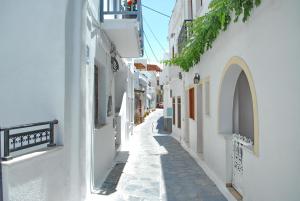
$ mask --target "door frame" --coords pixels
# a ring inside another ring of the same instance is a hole
[[[190,141],[189,128],[189,89],[185,89],[187,90],[184,90],[185,109],[184,116],[185,114],[184,119],[184,134],[185,132],[184,138],[184,142],[189,146],[190,146],[190,142],[188,141]]]
[[[201,81],[199,84],[195,86],[196,92],[196,112],[197,130],[197,154],[203,154],[203,148],[204,144],[203,135],[203,111],[204,107],[203,100],[204,102],[203,95],[203,84]]]

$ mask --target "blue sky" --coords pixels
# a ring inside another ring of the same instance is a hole
[[[165,50],[168,51],[168,40],[167,42],[168,30],[169,18],[166,17],[152,11],[144,7],[143,6],[144,27],[144,31],[146,34],[153,49],[155,54],[158,58],[159,61],[162,60],[164,52],[154,37],[146,23],[147,22]],[[174,5],[176,1],[177,0],[142,0],[142,4],[144,4],[144,5],[152,8],[168,15],[171,16]],[[144,41],[145,51],[144,58],[148,57],[150,61],[156,63],[156,61],[155,57],[152,53],[150,48],[148,44],[147,43],[145,35],[144,37]]]

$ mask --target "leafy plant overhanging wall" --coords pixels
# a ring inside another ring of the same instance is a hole
[[[187,71],[200,61],[201,57],[206,51],[212,47],[212,44],[220,33],[221,31],[225,31],[234,17],[234,22],[237,22],[240,16],[243,15],[242,21],[246,22],[250,16],[251,11],[253,10],[254,6],[259,6],[262,0],[212,0],[209,6],[209,11],[204,15],[199,17],[192,22],[189,26],[189,34],[190,36],[187,40],[186,46],[183,49],[180,54],[169,60],[164,61],[165,64],[170,65],[176,65],[181,67],[185,71]]]

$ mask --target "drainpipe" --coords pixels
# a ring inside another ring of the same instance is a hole
[[[104,12],[103,14],[104,10],[104,6],[103,3],[104,5],[104,0],[100,0],[99,11],[99,15],[100,19],[99,19],[101,23],[104,21]]]
[[[1,146],[1,134],[0,136],[0,199],[1,201],[4,200],[3,195],[3,185],[2,170],[2,156],[1,149],[2,151]]]
[[[191,18],[193,21],[193,0],[190,0],[191,9],[190,7],[191,11]]]

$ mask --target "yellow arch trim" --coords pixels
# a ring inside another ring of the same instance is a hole
[[[222,74],[221,79],[219,86],[219,90],[218,107],[218,130],[220,131],[219,117],[220,113],[220,103],[222,84],[224,80],[224,78],[229,69],[234,65],[238,65],[244,72],[248,80],[249,85],[252,97],[253,108],[254,126],[254,144],[253,151],[256,156],[260,155],[259,154],[259,123],[258,112],[257,99],[255,87],[253,79],[253,77],[249,68],[245,61],[241,58],[237,56],[233,56],[226,64]]]

